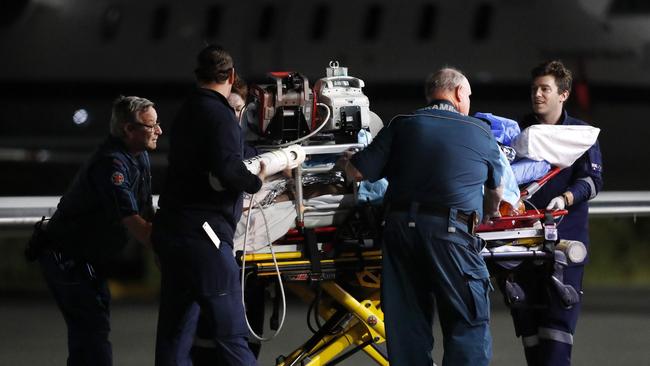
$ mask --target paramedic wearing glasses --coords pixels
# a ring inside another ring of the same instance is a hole
[[[541,274],[531,270],[518,272],[515,276],[515,280],[532,300],[544,299],[548,293],[548,309],[538,309],[516,308],[511,311],[517,336],[521,336],[528,365],[548,365],[559,366],[571,364],[571,353],[575,329],[580,310],[580,303],[576,304],[570,309],[565,309],[554,291],[547,291],[541,284],[546,283],[546,278],[540,279]],[[559,239],[578,240],[588,246],[588,200],[594,198],[603,186],[601,153],[597,142],[571,166],[564,169],[541,188],[530,200],[534,206],[550,210],[565,209],[569,212],[558,225],[558,235]],[[565,103],[569,96],[572,83],[572,73],[559,61],[543,62],[532,70],[531,99],[533,113],[523,118],[521,125],[522,129],[534,124],[575,125],[588,125],[583,121],[569,116],[564,108]],[[573,286],[580,294],[584,269],[584,263],[575,265],[571,264],[565,269],[563,275],[564,283]]]
[[[242,212],[242,192],[254,193],[259,190],[265,177],[264,167],[257,176],[249,172],[242,161],[246,150],[240,127],[227,100],[236,76],[232,58],[226,50],[212,45],[205,48],[199,53],[195,70],[198,86],[182,106],[171,128],[169,162],[165,188],[161,195],[153,226],[152,241],[161,263],[161,291],[156,346],[156,365],[191,365],[190,353],[200,310],[206,324],[205,335],[213,343],[221,365],[248,366],[257,363],[247,343],[248,330],[245,322],[238,266],[232,252],[234,231]]]
[[[67,365],[112,365],[112,348],[109,340],[110,324],[110,294],[107,282],[107,272],[110,268],[110,260],[120,253],[131,236],[149,248],[150,244],[151,223],[147,221],[153,217],[150,164],[147,150],[154,150],[162,131],[157,121],[157,114],[152,102],[143,98],[131,96],[117,98],[113,104],[109,136],[80,170],[59,203],[56,211],[45,227],[37,228],[26,254],[33,259],[38,258],[46,281],[64,317],[68,330],[68,354]]]
[[[476,220],[497,216],[502,189],[501,184],[502,171],[497,144],[487,124],[469,116],[471,88],[467,78],[456,69],[446,68],[431,75],[425,85],[428,106],[407,115],[398,115],[384,128],[367,148],[351,157],[345,171],[356,180],[366,179],[373,181],[386,177],[390,183],[385,198],[387,209],[383,240],[382,304],[385,317],[389,360],[391,365],[432,365],[434,305],[438,309],[444,340],[444,366],[458,365],[488,365],[491,357],[491,337],[489,327],[489,273],[480,254],[480,244],[472,233]]]

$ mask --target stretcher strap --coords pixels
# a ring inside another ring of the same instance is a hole
[[[305,242],[304,249],[304,255],[310,262],[311,271],[310,272],[310,281],[320,281],[322,278],[322,274],[320,253],[317,246],[316,234],[314,230],[306,228],[308,229],[304,229]]]

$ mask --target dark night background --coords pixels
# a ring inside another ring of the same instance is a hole
[[[423,84],[427,74],[447,65],[462,69],[472,83],[471,112],[488,112],[515,119],[529,112],[529,70],[543,60],[559,58],[574,72],[575,80],[587,93],[573,93],[568,104],[569,113],[601,129],[599,140],[603,156],[605,191],[640,191],[645,198],[650,190],[648,165],[650,126],[650,0],[417,0],[401,1],[379,0],[184,0],[0,0],[0,202],[11,196],[62,196],[78,168],[107,134],[112,100],[119,95],[139,95],[155,102],[163,132],[157,151],[152,153],[154,195],[161,191],[165,173],[168,130],[183,99],[193,89],[194,56],[208,42],[221,44],[232,52],[237,70],[247,81],[268,83],[267,71],[300,71],[308,77],[311,85],[324,76],[329,60],[337,60],[354,76],[364,80],[370,108],[386,122],[395,115],[423,106]],[[633,215],[590,216],[590,262],[585,275],[585,300],[574,355],[575,365],[591,365],[615,358],[618,365],[647,364],[650,295],[650,217]],[[23,250],[31,232],[31,226],[0,226],[0,364],[65,364],[65,325],[45,285],[38,266],[24,262]],[[159,276],[152,252],[132,242],[117,269],[123,271],[111,280],[114,354],[118,365],[140,365],[153,362]],[[515,338],[506,308],[495,291],[493,304],[494,365],[523,365],[520,340]],[[281,338],[264,346],[260,364],[274,364],[274,360],[306,339],[305,306],[290,300],[288,329]],[[82,109],[88,113],[85,123],[73,124],[73,114]],[[369,360],[357,355],[347,364],[367,365]],[[436,360],[440,360],[441,342],[436,343]]]
[[[26,149],[24,159],[8,159],[0,161],[2,172],[2,195],[10,196],[31,195],[61,195],[80,164],[99,141],[107,134],[111,99],[120,94],[143,95],[155,101],[163,131],[168,128],[185,94],[193,88],[193,83],[173,83],[169,84],[147,83],[107,84],[81,82],[71,83],[18,83],[4,84],[0,98],[0,150]],[[647,190],[650,174],[644,163],[644,157],[649,157],[645,147],[650,126],[643,123],[649,92],[646,88],[600,87],[591,87],[593,110],[587,115],[573,103],[569,103],[569,113],[583,117],[602,130],[599,138],[604,159],[606,179],[606,190]],[[485,111],[516,119],[528,111],[528,85],[524,83],[507,85],[477,84],[473,85],[472,112]],[[370,85],[364,89],[371,101],[371,108],[386,121],[396,114],[414,109],[422,104],[422,86],[417,83]],[[154,152],[154,192],[159,192],[163,182],[167,141],[163,133],[158,151]],[[86,108],[90,120],[84,125],[72,124],[72,113],[79,108]]]
[[[386,123],[394,115],[412,110],[423,104],[423,81],[427,74],[447,64],[464,70],[473,86],[472,112],[488,112],[516,119],[529,111],[528,71],[543,59],[560,58],[574,71],[575,79],[587,87],[588,101],[578,106],[575,96],[569,99],[568,111],[602,129],[599,139],[604,159],[606,190],[647,190],[650,173],[646,167],[650,89],[650,6],[640,1],[584,1],[536,0],[523,3],[508,0],[444,2],[440,1],[414,1],[403,4],[368,0],[351,2],[259,1],[232,2],[199,0],[176,4],[159,1],[10,0],[0,5],[0,195],[61,195],[80,164],[107,133],[111,101],[120,94],[144,96],[154,101],[164,130],[169,127],[182,100],[193,86],[192,72],[195,54],[206,42],[221,43],[232,52],[238,72],[250,82],[268,82],[264,75],[267,71],[292,70],[303,72],[313,85],[332,58],[349,68],[349,75],[364,79],[371,107]],[[164,133],[153,157],[154,193],[158,193],[164,178],[167,138]],[[73,113],[81,108],[88,112],[87,122],[78,126],[72,122]]]

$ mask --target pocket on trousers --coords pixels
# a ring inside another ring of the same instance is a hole
[[[208,308],[201,311],[211,311],[211,314],[204,314],[209,320],[212,326],[214,326],[213,333],[218,338],[223,337],[244,336],[248,335],[248,329],[245,322],[241,292],[237,291],[225,292],[211,295],[204,300]]]
[[[470,297],[470,304],[468,304],[470,312],[470,323],[477,324],[489,321],[490,317],[489,291],[490,289],[489,274],[485,268],[470,268],[468,269],[462,269],[465,275]]]
[[[489,273],[485,264],[479,253],[473,248],[474,242],[464,245],[459,245],[452,242],[448,246],[452,259],[456,264],[463,279],[465,288],[459,293],[463,293],[462,300],[466,306],[465,318],[470,324],[475,325],[489,321],[490,316],[489,293],[491,287],[489,279]]]

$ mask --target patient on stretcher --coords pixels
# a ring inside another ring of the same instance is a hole
[[[502,216],[514,216],[524,213],[525,209],[520,197],[520,185],[531,181],[530,174],[521,174],[522,170],[532,174],[547,173],[551,166],[546,160],[563,165],[568,163],[555,160],[556,151],[549,151],[539,147],[538,141],[542,141],[551,135],[561,133],[562,135],[571,134],[572,138],[562,140],[567,149],[573,149],[576,158],[589,147],[589,140],[597,135],[597,129],[588,131],[586,138],[578,138],[575,131],[565,131],[565,126],[550,126],[560,131],[531,131],[527,129],[520,133],[518,128],[503,128],[511,134],[504,140],[503,136],[496,137],[513,145],[517,158],[512,164],[506,153],[511,147],[504,145],[501,162],[506,166],[505,196],[501,209]],[[267,180],[260,191],[254,197],[254,203],[247,231],[248,208],[250,204],[250,196],[245,197],[243,217],[238,224],[235,236],[235,250],[242,250],[245,238],[247,252],[260,250],[284,236],[288,231],[296,226],[297,211],[292,179],[277,175]],[[360,202],[380,203],[388,183],[380,181],[375,183],[363,182],[356,193],[346,181],[342,172],[337,170],[331,170],[325,173],[311,173],[303,176],[303,200],[304,224],[307,229],[326,226],[337,226],[345,222],[353,208]],[[577,131],[584,136],[586,131]],[[532,163],[540,163],[533,167]],[[540,168],[541,164],[548,168]],[[504,123],[517,123],[513,121]]]
[[[250,195],[246,195],[244,199],[244,212],[236,228],[234,250],[242,250],[246,236],[246,251],[254,252],[264,248],[273,242],[281,238],[291,229],[296,227],[297,212],[292,179],[281,176],[275,176],[263,184],[262,189],[254,196],[254,202],[247,233],[246,226],[249,213]],[[387,184],[383,181],[366,185],[366,189],[357,189],[356,196],[351,186],[346,184],[342,171],[332,171],[326,173],[310,174],[303,177],[303,202],[304,224],[306,228],[314,228],[328,226],[338,226],[344,223],[358,202],[372,202],[381,204],[381,200]]]
[[[302,175],[302,194],[303,204],[300,209],[304,214],[304,227],[309,228],[342,225],[359,202],[381,205],[388,184],[385,178],[373,183],[364,180],[356,190],[345,178],[344,173],[335,163],[341,155],[310,155],[303,165],[303,168],[322,168],[327,171],[316,173],[307,173]],[[236,228],[234,243],[234,250],[242,250],[246,241],[246,252],[255,252],[267,247],[271,243],[283,237],[290,229],[295,228],[298,214],[294,179],[278,174],[266,179],[262,187],[254,196],[244,195],[244,212]],[[366,129],[358,132],[358,143],[366,145],[372,141],[372,135]],[[249,207],[251,207],[251,197],[253,202],[249,220]]]

